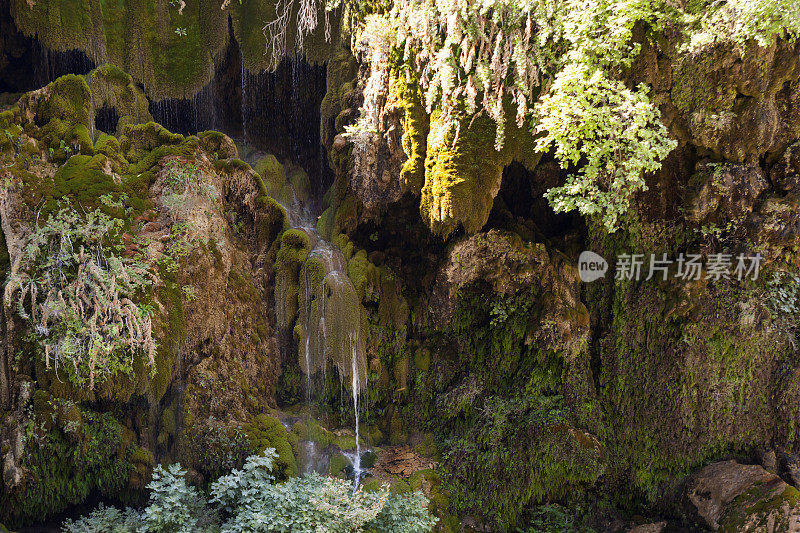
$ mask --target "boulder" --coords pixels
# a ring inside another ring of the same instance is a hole
[[[686,216],[690,221],[703,225],[712,223],[723,225],[729,221],[741,221],[753,211],[756,199],[769,185],[763,171],[756,166],[728,164],[722,165],[702,165],[696,174],[691,177],[688,186]]]
[[[712,464],[696,472],[686,484],[685,499],[687,510],[699,523],[713,531],[728,532],[756,532],[771,533],[800,532],[800,492],[785,482],[781,478],[758,465],[746,465],[730,460]]]

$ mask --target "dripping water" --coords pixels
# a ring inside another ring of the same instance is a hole
[[[358,364],[357,344],[356,339],[352,339],[352,355],[351,359],[352,363],[352,394],[354,410],[355,426],[356,452],[352,462],[354,479],[353,486],[354,492],[358,487],[362,473],[361,466],[361,454],[360,443],[359,420],[359,382],[358,377],[359,373]]]

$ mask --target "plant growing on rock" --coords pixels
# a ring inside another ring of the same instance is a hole
[[[678,144],[669,138],[666,129],[659,119],[660,113],[647,99],[647,87],[641,86],[632,92],[622,82],[609,80],[602,70],[590,70],[586,65],[576,64],[567,66],[557,77],[550,93],[544,97],[538,109],[538,123],[535,130],[543,135],[538,139],[538,149],[545,150],[553,143],[556,156],[564,165],[580,165],[577,173],[570,176],[565,184],[548,190],[545,196],[556,212],[566,212],[576,209],[583,215],[600,215],[607,230],[612,231],[617,227],[620,217],[630,208],[630,200],[636,191],[648,189],[642,175],[659,169],[663,158]]]
[[[6,294],[7,304],[16,299],[18,314],[29,323],[33,337],[43,348],[46,368],[64,371],[71,383],[93,389],[96,383],[102,382],[119,372],[130,374],[133,370],[132,360],[135,354],[144,354],[152,366],[157,346],[152,335],[151,308],[133,301],[151,287],[151,273],[147,264],[136,258],[124,255],[120,237],[124,223],[121,219],[109,216],[99,209],[82,215],[68,204],[49,216],[45,223],[37,226],[29,237],[21,255],[19,268],[11,273]]]

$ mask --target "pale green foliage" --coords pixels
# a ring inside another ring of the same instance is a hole
[[[692,34],[689,44],[692,50],[710,42],[722,40],[734,40],[741,48],[751,39],[761,46],[769,46],[778,36],[793,43],[800,34],[800,3],[796,0],[730,0],[726,2],[715,2],[707,10],[693,18],[699,19],[700,30]]]
[[[427,510],[428,500],[419,490],[411,493],[390,496],[380,513],[368,525],[368,529],[381,533],[420,533],[432,530],[437,521]]]
[[[244,499],[231,518],[223,526],[222,531],[228,533],[260,533],[281,532],[312,533],[323,529],[332,533],[362,531],[365,525],[380,513],[388,497],[387,489],[374,493],[358,491],[354,494],[350,482],[336,478],[329,478],[313,473],[300,478],[292,478],[280,485],[242,485],[243,492],[252,494]]]
[[[191,533],[211,529],[213,518],[204,501],[196,488],[187,485],[185,479],[185,471],[181,469],[180,464],[172,464],[165,469],[159,465],[154,470],[152,480],[147,486],[151,491],[150,498],[150,504],[141,515],[147,533]]]
[[[192,533],[199,531],[211,532],[220,530],[215,524],[216,516],[208,507],[196,488],[187,485],[185,479],[185,471],[176,463],[165,468],[159,465],[154,469],[152,481],[146,486],[151,490],[150,503],[142,512],[129,508],[124,511],[101,505],[89,515],[76,520],[66,520],[62,528],[65,533],[102,533],[112,531],[116,533]]]
[[[538,110],[537,131],[544,135],[538,139],[538,148],[544,150],[551,142],[555,147],[555,154],[564,166],[582,164],[577,174],[571,175],[563,186],[550,189],[545,195],[557,213],[576,209],[584,215],[600,215],[607,229],[612,232],[617,226],[620,216],[627,211],[632,193],[647,189],[642,173],[658,170],[661,161],[678,143],[669,139],[665,128],[659,119],[661,113],[647,100],[647,87],[641,86],[635,91],[628,90],[622,82],[608,79],[602,71],[577,63],[568,66],[559,74],[550,93],[542,101]]]
[[[767,301],[773,312],[778,315],[782,314],[787,316],[794,317],[800,310],[800,278],[796,274],[785,272],[774,272],[771,278],[767,283]]]
[[[93,388],[94,384],[108,379],[118,372],[131,373],[133,355],[144,352],[152,365],[156,347],[152,336],[151,309],[133,302],[136,296],[150,287],[152,274],[144,261],[122,255],[123,248],[119,241],[123,220],[110,217],[99,210],[82,215],[67,205],[50,216],[44,224],[37,225],[29,237],[22,253],[19,268],[10,274],[6,294],[15,297],[19,314],[30,323],[33,336],[43,347],[46,367],[64,370],[72,383]]]
[[[102,532],[129,533],[137,533],[142,525],[140,515],[134,510],[129,508],[124,511],[111,507],[106,507],[101,504],[90,514],[75,520],[67,519],[62,526],[62,533],[97,533]]]
[[[211,487],[211,502],[218,505],[222,510],[228,513],[235,513],[237,508],[244,505],[249,505],[252,500],[259,495],[252,489],[271,484],[275,478],[269,473],[272,469],[278,456],[274,449],[269,448],[261,455],[250,456],[241,470],[234,469],[230,474],[220,477]]]
[[[471,115],[481,109],[496,122],[498,128],[496,141],[498,148],[503,144],[505,117],[503,100],[509,96],[516,106],[516,122],[521,126],[532,107],[545,76],[560,62],[558,47],[564,30],[560,3],[543,0],[403,0],[395,2],[390,22],[397,35],[396,44],[404,53],[405,61],[414,61],[425,91],[425,100],[429,113],[436,106],[446,119],[454,119],[462,110]]]
[[[406,495],[390,496],[385,486],[376,492],[353,491],[351,483],[343,479],[323,477],[315,474],[276,484],[270,472],[277,457],[275,450],[269,448],[263,454],[249,457],[241,470],[235,470],[211,484],[209,505],[197,489],[187,486],[180,466],[156,467],[152,481],[148,486],[151,490],[150,505],[141,512],[129,509],[124,512],[111,508],[100,507],[88,516],[75,521],[67,520],[63,529],[68,533],[97,533],[111,531],[147,533],[179,533],[201,531],[208,532],[249,533],[270,532],[315,533],[321,531],[332,533],[378,532],[385,533],[420,533],[431,531],[436,522],[427,509],[427,499],[419,492]]]
[[[633,41],[633,27],[639,22],[657,30],[666,22],[707,29],[704,35],[741,42],[752,39],[764,46],[777,35],[793,39],[800,28],[800,3],[795,0],[733,0],[716,2],[695,16],[680,11],[672,2],[652,0],[396,0],[381,27],[393,30],[395,45],[407,64],[412,64],[422,86],[428,112],[441,111],[440,122],[451,125],[478,113],[485,113],[497,123],[496,149],[503,147],[508,109],[514,110],[519,126],[532,116],[534,132],[540,133],[539,150],[546,151],[553,145],[561,164],[580,167],[564,186],[551,190],[546,196],[557,211],[579,210],[583,214],[600,216],[607,229],[615,231],[621,214],[629,208],[632,195],[644,188],[643,173],[658,170],[675,143],[669,139],[658,112],[643,87],[631,90],[618,81],[622,69],[631,65],[641,46]],[[383,46],[383,40],[365,38],[364,44]],[[381,79],[371,62],[371,78]],[[375,99],[367,86],[365,98]]]
[[[484,112],[497,123],[496,149],[503,148],[507,109],[514,109],[516,124],[521,127],[529,117],[535,117],[533,130],[540,134],[539,149],[546,152],[553,144],[562,165],[586,165],[564,186],[550,191],[547,197],[558,212],[576,209],[587,215],[601,214],[606,227],[614,231],[620,214],[628,210],[631,195],[645,186],[642,173],[659,169],[661,161],[674,146],[644,90],[630,91],[610,74],[630,64],[640,47],[632,42],[633,26],[641,20],[657,26],[662,2],[655,0],[401,0],[396,2],[386,24],[396,32],[395,45],[402,50],[406,62],[413,62],[424,90],[428,111],[441,110],[443,122],[455,122],[461,116]]]

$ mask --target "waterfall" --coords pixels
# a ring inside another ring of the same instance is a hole
[[[360,442],[358,398],[359,400],[359,374],[357,366],[358,356],[356,352],[357,342],[353,338],[352,347],[352,393],[354,410],[355,424],[356,451],[353,463],[353,486],[354,492],[358,487],[361,475],[361,455]]]
[[[314,387],[314,375],[320,371],[323,376],[323,384],[327,382],[327,369],[330,364],[337,369],[342,387],[350,386],[352,400],[356,441],[355,454],[344,454],[351,460],[354,476],[354,487],[358,486],[362,471],[361,467],[360,416],[359,401],[367,382],[363,328],[363,311],[359,296],[347,273],[346,261],[339,248],[321,237],[314,227],[315,218],[310,208],[293,192],[285,207],[292,227],[307,234],[312,247],[301,268],[298,278],[298,320],[302,333],[298,343],[300,367],[304,374],[306,404],[311,407],[317,396]],[[276,303],[279,329],[292,326],[288,321],[286,295],[290,281],[281,275],[276,281]],[[313,447],[306,447],[307,453],[314,453]]]
[[[246,67],[243,58],[241,64],[241,105],[242,127],[242,134],[245,141],[247,143],[248,135],[248,123],[249,107],[247,97],[247,85],[249,76],[249,72]]]

